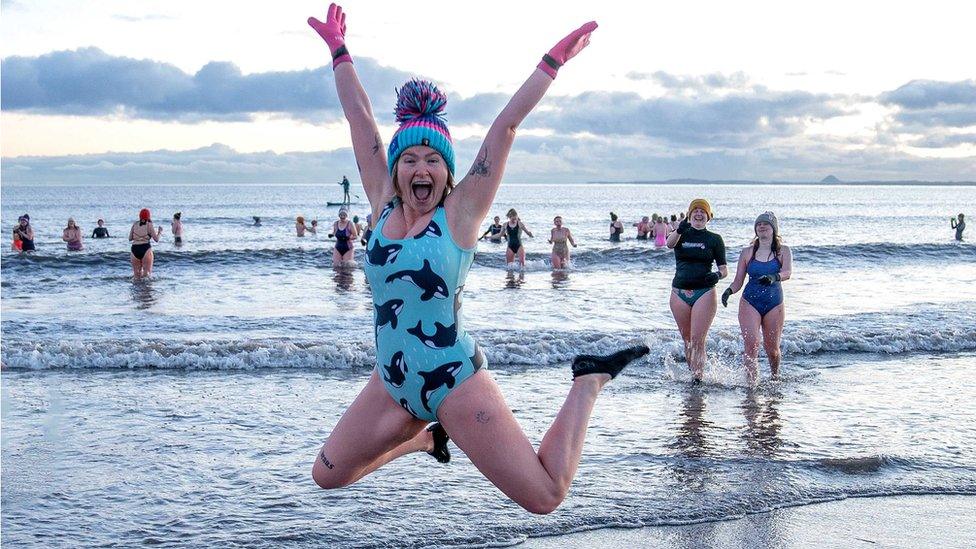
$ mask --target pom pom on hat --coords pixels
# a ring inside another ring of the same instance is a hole
[[[451,174],[455,172],[455,157],[452,140],[447,126],[444,114],[447,98],[433,83],[424,80],[414,79],[409,81],[397,91],[398,98],[394,113],[400,126],[390,143],[388,153],[388,167],[391,175],[401,154],[409,147],[419,145],[429,146],[438,152],[444,159]]]

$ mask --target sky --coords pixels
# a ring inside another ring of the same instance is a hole
[[[976,10],[965,2],[707,2],[560,1],[556,2],[433,0],[419,2],[347,1],[347,45],[370,97],[385,143],[393,134],[394,89],[412,76],[431,79],[448,93],[447,116],[458,154],[458,170],[467,170],[491,121],[545,53],[561,37],[590,19],[600,23],[587,49],[561,69],[546,98],[522,124],[506,170],[506,181],[523,182],[635,181],[678,178],[817,181],[829,174],[847,181],[880,180],[976,181],[976,66],[971,29]],[[327,1],[110,1],[90,2],[3,0],[0,6],[0,156],[3,183],[80,182],[318,182],[357,177],[347,128],[337,101],[327,47],[305,21],[310,14],[324,19]]]

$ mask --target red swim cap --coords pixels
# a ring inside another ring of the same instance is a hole
[[[139,213],[139,220],[142,221],[149,221],[150,219],[150,210],[146,208],[143,208]]]

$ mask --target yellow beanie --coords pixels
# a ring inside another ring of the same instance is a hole
[[[700,198],[691,201],[687,213],[687,214],[690,219],[691,214],[694,209],[699,208],[703,209],[706,213],[710,221],[713,217],[713,213],[711,209],[710,205],[707,200]]]

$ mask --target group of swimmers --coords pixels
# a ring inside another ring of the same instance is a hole
[[[511,265],[517,262],[520,267],[525,268],[525,251],[522,241],[522,233],[534,237],[521,220],[516,210],[512,208],[506,214],[508,222],[502,225],[500,216],[495,216],[488,228],[478,239],[496,243],[507,242],[506,255],[506,263]],[[644,216],[640,222],[631,225],[637,229],[637,240],[654,240],[656,246],[662,247],[666,245],[667,238],[685,219],[685,213],[672,215],[670,221],[665,217],[654,213],[652,217]],[[563,269],[569,267],[570,257],[569,245],[578,247],[569,228],[563,225],[563,218],[557,215],[553,220],[553,226],[547,243],[552,244],[551,263],[553,269]],[[610,212],[609,241],[620,242],[625,228],[616,213]]]
[[[134,278],[138,279],[151,276],[154,257],[151,246],[151,241],[159,241],[164,228],[156,227],[152,223],[150,210],[144,208],[139,212],[138,219],[130,229],[128,240],[132,242],[130,258]],[[18,223],[13,230],[12,249],[23,253],[37,251],[34,241],[35,235],[28,213],[18,217]],[[81,251],[84,247],[82,230],[73,218],[69,218],[62,232],[62,238],[69,251]],[[183,243],[183,228],[181,212],[176,212],[171,222],[171,230],[174,237],[174,244],[180,247]],[[111,237],[103,219],[99,218],[90,238],[98,239]]]

